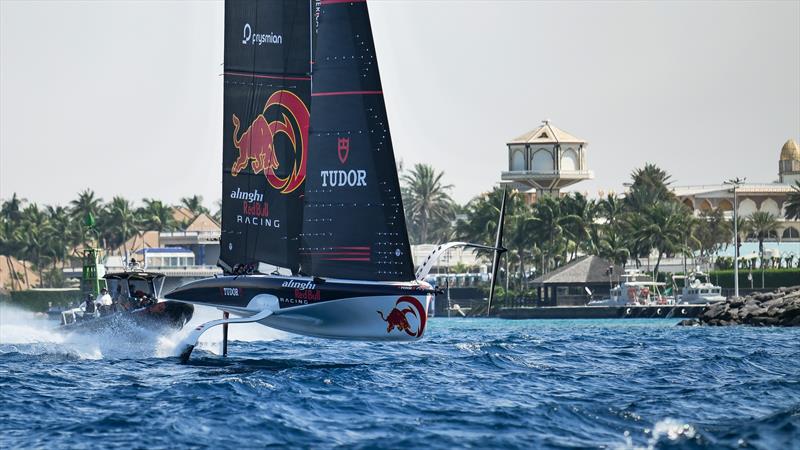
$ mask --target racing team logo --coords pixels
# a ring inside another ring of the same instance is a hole
[[[390,333],[395,328],[400,331],[405,332],[410,336],[419,338],[423,335],[427,317],[426,311],[422,305],[415,297],[409,296],[402,296],[397,301],[394,308],[385,317],[383,311],[376,311],[387,324],[387,333]],[[414,329],[408,319],[409,315],[418,320],[418,326]],[[406,304],[407,307],[403,308]]]
[[[263,173],[271,186],[284,194],[292,192],[302,184],[306,177],[307,152],[310,117],[309,110],[300,98],[290,91],[282,90],[273,93],[266,102],[262,111],[239,137],[240,120],[234,113],[232,117],[234,128],[233,138],[234,146],[240,152],[232,168],[231,175],[236,176],[250,164],[254,174]],[[291,174],[283,178],[279,177],[275,171],[280,167],[274,144],[275,138],[280,132],[286,136],[294,149],[295,159]],[[284,120],[267,121],[265,114],[269,108],[282,108],[281,115]],[[297,124],[300,132],[296,134],[291,121]]]
[[[350,142],[350,137],[346,138],[338,138],[338,154],[340,162],[343,164],[345,163],[349,154]]]

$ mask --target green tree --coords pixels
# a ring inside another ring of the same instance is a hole
[[[49,261],[49,256],[47,251],[48,237],[53,233],[48,222],[46,213],[39,209],[36,204],[30,204],[21,212],[21,223],[14,236],[14,240],[19,243],[20,256],[24,259],[30,261],[39,274],[40,282],[39,286],[43,287],[43,270]]]
[[[671,176],[664,171],[653,164],[648,163],[643,168],[634,170],[631,175],[633,183],[631,185],[628,193],[625,198],[625,202],[630,211],[643,211],[659,201],[670,201],[675,200],[675,197],[668,186],[671,184]]]
[[[444,172],[437,172],[432,166],[424,164],[416,164],[409,173],[403,175],[402,179],[404,183],[402,191],[407,224],[413,243],[429,243],[434,236],[439,237],[443,234],[442,228],[450,228],[455,218],[455,205],[449,194],[452,186],[443,183]]]
[[[142,228],[147,230],[164,231],[171,231],[177,228],[177,223],[172,213],[172,208],[165,206],[160,200],[143,198],[144,206],[137,210],[137,214]]]
[[[698,224],[693,233],[697,241],[701,257],[711,256],[729,244],[733,238],[733,231],[731,221],[724,218],[724,211],[718,208],[709,211],[705,211],[701,213]]]
[[[792,191],[788,194],[785,205],[785,218],[792,220],[800,220],[800,180],[797,180],[792,187]]]
[[[76,237],[69,211],[65,208],[60,206],[46,206],[50,234],[48,238],[47,250],[53,257],[53,270],[57,261],[61,262],[63,268],[69,255],[69,249],[75,246],[81,240]]]
[[[753,234],[758,241],[759,245],[759,255],[763,260],[764,250],[764,240],[771,237],[775,237],[778,226],[778,222],[777,217],[768,212],[759,211],[751,214],[747,219],[749,231]]]
[[[565,236],[571,241],[572,253],[571,258],[575,259],[579,250],[587,254],[595,254],[598,240],[598,228],[595,220],[598,215],[598,207],[596,203],[580,193],[572,193],[565,196],[560,199],[561,209],[563,216],[559,221],[564,224]]]
[[[180,199],[181,205],[185,207],[190,210],[194,219],[201,214],[210,214],[209,210],[202,204],[203,200],[202,196],[195,195],[191,197],[184,197]]]
[[[103,212],[102,198],[97,197],[93,190],[87,188],[79,193],[77,198],[71,201],[69,209],[76,235],[80,237],[81,242],[85,242],[91,237],[87,235],[88,227],[87,218],[97,219]]]
[[[649,251],[653,249],[657,251],[658,255],[654,270],[654,277],[657,276],[661,261],[665,254],[688,253],[690,250],[687,243],[690,226],[691,216],[687,208],[678,202],[660,201],[638,213],[630,216],[634,231],[633,236],[638,246]]]
[[[130,201],[117,195],[106,207],[102,216],[104,220],[101,223],[102,234],[110,248],[116,248],[124,244],[140,230],[140,223]],[[123,251],[128,252],[127,247]]]

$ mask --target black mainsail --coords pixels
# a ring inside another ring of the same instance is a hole
[[[391,139],[366,1],[321,0],[315,39],[311,107],[312,111],[310,145],[312,155],[308,163],[300,253],[301,267],[305,273],[325,277],[378,281],[405,281],[415,279]]]
[[[299,236],[302,223],[302,205],[309,150],[308,133],[310,116],[311,64],[311,7],[309,2],[292,0],[233,0],[225,3],[224,107],[222,226],[220,263],[229,271],[235,265],[263,262],[297,271]]]
[[[225,15],[225,128],[223,140],[223,231],[221,241],[221,263],[229,272],[234,265],[264,262],[307,275],[375,281],[406,281],[415,279],[397,173],[366,1],[325,0],[314,2],[286,0],[228,0]]]

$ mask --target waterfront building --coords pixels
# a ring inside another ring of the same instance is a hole
[[[604,258],[592,255],[578,257],[569,263],[533,280],[532,285],[537,291],[537,306],[581,306],[586,304],[592,299],[607,298],[613,285],[619,284],[620,277],[624,272],[623,266],[616,265]]]
[[[508,171],[502,172],[501,179],[528,195],[528,200],[533,201],[536,197],[546,195],[559,196],[561,189],[587,179],[593,178],[593,174],[588,168],[586,157],[586,149],[588,142],[554,126],[548,120],[544,120],[540,126],[508,142]]]
[[[770,213],[778,219],[778,229],[765,242],[765,252],[768,256],[785,257],[792,255],[800,257],[800,221],[787,219],[785,215],[788,196],[792,191],[795,181],[800,179],[800,147],[794,139],[790,139],[780,148],[778,164],[778,179],[772,182],[761,183],[755,182],[746,182],[737,187],[737,212],[739,217],[746,218],[758,211]],[[722,183],[693,186],[677,186],[672,189],[675,195],[698,216],[713,209],[721,209],[727,218],[733,218],[734,200],[732,186]],[[754,236],[748,236],[740,251],[740,256],[751,257],[757,254],[758,247]],[[733,256],[734,250],[732,245],[722,251],[718,256]]]
[[[796,180],[800,180],[800,148],[795,140],[790,139],[782,147],[779,155],[778,168],[778,180],[766,183],[748,182],[741,184],[737,190],[738,215],[745,218],[758,211],[767,212],[777,217],[779,221],[779,230],[771,239],[784,240],[800,240],[800,221],[785,219],[785,212],[786,202]],[[733,217],[733,204],[734,198],[732,186],[722,183],[717,184],[694,186],[680,186],[672,188],[675,195],[698,216],[703,212],[718,208],[725,212],[727,217]]]
[[[183,223],[189,223],[185,230],[164,232],[146,231],[136,234],[125,243],[105,256],[103,263],[106,272],[123,271],[133,257],[141,268],[162,273],[166,276],[164,288],[167,291],[192,280],[200,279],[222,274],[222,270],[216,266],[220,254],[219,241],[221,230],[219,224],[205,214],[201,214],[189,221],[185,219],[188,213],[181,208],[177,208],[176,217],[184,217]],[[82,273],[80,266],[63,269],[66,277],[79,279]]]

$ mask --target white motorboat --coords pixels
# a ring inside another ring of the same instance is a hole
[[[674,299],[666,297],[662,292],[665,283],[653,281],[646,275],[635,269],[627,269],[621,277],[621,281],[618,285],[611,289],[609,298],[590,301],[587,306],[601,306],[605,307],[614,306],[643,305],[647,306],[652,305],[666,305],[674,303]]]
[[[721,287],[711,283],[709,275],[702,272],[697,271],[691,273],[688,277],[677,275],[672,277],[676,287],[679,280],[684,280],[684,284],[679,297],[678,302],[684,304],[709,304],[727,300],[721,293]]]

